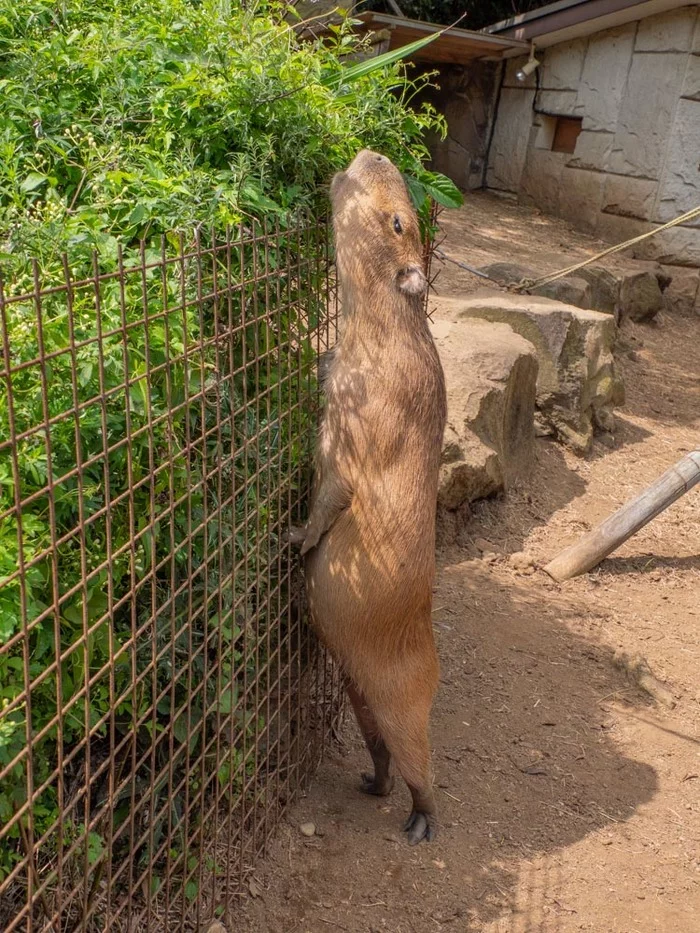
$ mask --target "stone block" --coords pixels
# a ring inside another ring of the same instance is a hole
[[[659,186],[658,197],[653,217],[655,221],[665,223],[695,207],[700,206],[700,100],[678,100],[673,129],[669,137],[665,163]],[[689,224],[700,229],[700,216]]]
[[[533,457],[535,396],[537,376],[537,358],[533,346],[505,324],[491,324],[480,320],[437,320],[431,327],[445,372],[448,402],[448,418],[445,432],[438,498],[440,505],[451,510],[506,489],[529,472]]]
[[[659,178],[684,74],[687,56],[676,53],[634,53],[627,88],[620,110],[618,126],[609,163],[611,172],[619,175],[643,177],[649,179]]]
[[[491,146],[487,179],[489,187],[515,192],[519,189],[523,167],[525,163],[533,115],[532,106],[534,91],[528,90],[503,88],[501,95],[497,120]]]
[[[607,213],[644,220],[651,220],[658,188],[658,182],[630,177],[614,175],[607,175],[602,198],[602,210]]]
[[[566,154],[531,148],[528,152],[521,178],[519,193],[523,200],[532,202],[544,211],[557,214],[559,210],[559,194],[561,177],[565,166]]]
[[[681,96],[691,100],[700,101],[700,54],[696,53],[689,56]]]
[[[633,218],[624,217],[620,215],[601,213],[598,219],[597,235],[608,242],[614,244],[626,241],[648,231],[652,225],[650,223]],[[633,258],[637,256],[639,247],[632,247],[629,254]]]
[[[634,44],[635,26],[631,24],[591,36],[589,40],[578,93],[578,111],[584,118],[586,129],[615,131],[625,90]]]
[[[677,52],[687,52],[690,48],[692,41],[694,27],[697,16],[697,8],[693,6],[688,6],[677,10],[673,10],[643,19],[639,22],[635,43],[635,51],[660,52],[668,51]]]
[[[541,54],[542,65],[540,71],[540,84],[543,89],[566,90],[577,90],[579,85],[587,46],[587,39],[579,39],[571,42],[559,44],[543,50]]]
[[[561,179],[558,214],[574,223],[579,228],[593,232],[597,230],[598,221],[602,205],[603,193],[605,182],[605,174],[570,167],[566,162]]]
[[[569,167],[599,171],[606,171],[615,134],[604,131],[597,131],[586,129],[587,119],[584,115],[583,122],[583,128],[576,142],[575,152],[571,154],[567,163]]]
[[[691,227],[679,226],[665,231],[645,241],[634,248],[635,255],[644,259],[654,260],[659,263],[673,265],[700,267],[700,229]]]
[[[568,90],[541,90],[537,96],[537,109],[548,114],[561,115],[577,116],[577,92]]]
[[[537,384],[537,405],[540,421],[558,439],[580,452],[589,450],[596,427],[609,431],[613,422],[612,409],[623,402],[624,391],[614,363],[613,350],[617,329],[614,319],[609,315],[590,310],[579,309],[556,301],[525,295],[482,293],[462,302],[456,318],[487,320],[494,323],[507,324],[535,347],[539,364]]]

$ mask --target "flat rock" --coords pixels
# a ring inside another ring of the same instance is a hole
[[[451,314],[455,320],[484,320],[508,325],[534,346],[539,364],[536,400],[540,433],[547,432],[580,453],[589,451],[596,428],[609,432],[614,425],[612,410],[624,400],[623,386],[615,368],[613,349],[617,333],[616,321],[609,315],[536,296],[488,292],[484,291],[468,299],[455,302]]]
[[[505,324],[465,319],[436,321],[431,327],[445,372],[448,401],[448,418],[445,433],[438,499],[441,506],[451,510],[506,489],[530,469],[533,455],[535,393],[537,375],[537,356],[531,344]],[[454,303],[442,298],[441,305]]]

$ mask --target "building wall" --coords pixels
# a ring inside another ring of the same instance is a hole
[[[700,7],[696,4],[537,52],[541,64],[537,75],[520,84],[514,74],[524,59],[510,60],[507,65],[489,157],[487,186],[510,192],[603,238],[617,243],[662,224],[700,204]],[[675,228],[645,242],[637,251],[638,257],[700,268],[700,218],[688,225]],[[551,119],[546,113],[582,117],[582,129],[572,154],[551,151]]]

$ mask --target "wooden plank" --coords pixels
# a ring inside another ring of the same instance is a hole
[[[700,482],[700,448],[686,455],[643,492],[625,505],[578,542],[555,557],[544,569],[556,581],[561,582],[590,570],[675,501]]]

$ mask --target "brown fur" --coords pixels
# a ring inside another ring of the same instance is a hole
[[[345,674],[349,694],[375,766],[375,774],[365,779],[365,791],[382,794],[391,790],[390,761],[392,757],[413,795],[413,811],[405,827],[413,844],[435,833],[435,807],[431,784],[428,718],[438,680],[438,667],[431,622],[437,483],[446,408],[444,377],[423,309],[424,280],[418,223],[400,173],[388,159],[364,149],[345,172],[336,176],[331,187],[338,268],[342,290],[343,322],[341,336],[323,374],[327,402],[317,450],[315,484],[309,521],[303,532],[308,596],[313,623]]]

